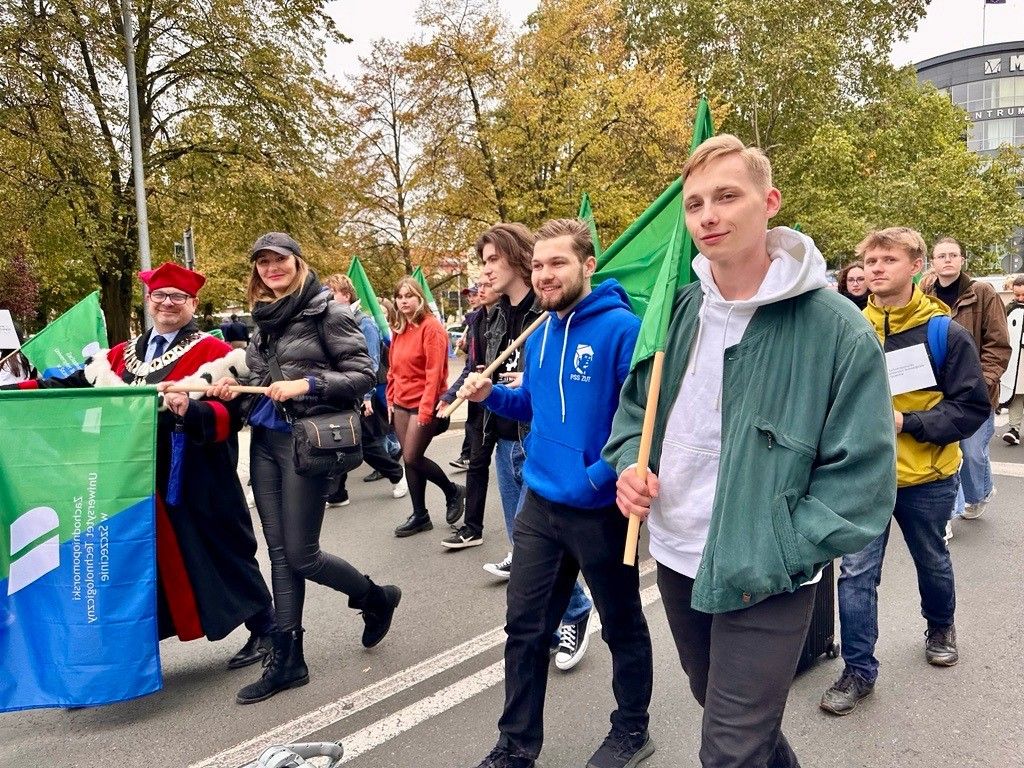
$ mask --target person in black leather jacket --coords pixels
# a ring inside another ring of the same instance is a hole
[[[319,539],[330,477],[305,477],[295,473],[290,419],[308,416],[318,407],[336,410],[352,409],[375,383],[375,375],[363,336],[351,311],[333,300],[303,259],[299,244],[287,234],[269,232],[258,239],[250,251],[251,271],[248,294],[257,328],[245,355],[249,373],[241,383],[269,387],[249,404],[248,421],[252,428],[250,467],[253,492],[271,559],[272,588],[280,631],[272,634],[273,650],[260,680],[241,689],[236,699],[240,705],[262,701],[281,691],[309,682],[302,649],[302,612],[306,580],[323,584],[349,596],[349,606],[361,610],[365,624],[362,642],[367,648],[377,644],[386,635],[402,593],[395,585],[378,586],[346,561],[320,550]],[[227,389],[235,380],[222,378],[209,393],[226,400],[235,396]],[[276,355],[282,380],[272,375],[270,359]]]

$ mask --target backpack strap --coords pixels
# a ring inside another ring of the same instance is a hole
[[[931,353],[937,373],[941,371],[945,363],[947,354],[948,334],[951,317],[944,315],[930,317],[927,324],[927,338],[928,348]]]

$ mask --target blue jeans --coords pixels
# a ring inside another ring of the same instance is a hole
[[[991,492],[993,488],[989,450],[991,440],[995,434],[994,415],[993,412],[971,437],[961,441],[960,445],[963,456],[963,463],[960,471],[961,487],[957,495],[953,516],[962,516],[965,504],[973,504],[985,500]]]
[[[497,478],[508,538],[512,541],[515,519],[522,507],[527,491],[522,475],[522,470],[526,456],[522,441],[499,439],[496,444],[495,457]],[[577,580],[573,588],[569,604],[562,619],[562,624],[573,624],[585,618],[592,608],[592,603]]]
[[[916,567],[923,616],[929,628],[950,626],[954,623],[955,601],[954,575],[949,553],[943,538],[948,515],[956,494],[957,480],[956,476],[920,485],[898,489],[893,517],[900,527]],[[841,648],[846,667],[872,682],[877,678],[879,663],[873,655],[878,636],[878,603],[877,588],[881,580],[882,564],[891,527],[891,520],[885,530],[859,553],[843,556],[838,584],[839,613],[841,624]]]

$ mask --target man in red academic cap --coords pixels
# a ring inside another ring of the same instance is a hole
[[[256,541],[246,500],[236,473],[240,416],[229,402],[195,399],[181,393],[164,393],[158,420],[157,451],[157,526],[158,606],[161,638],[177,635],[181,640],[223,638],[244,622],[251,637],[227,665],[233,669],[260,661],[270,644],[265,638],[276,628],[270,595],[255,558]],[[213,382],[244,367],[244,352],[200,330],[194,320],[198,293],[205,281],[205,276],[170,262],[139,274],[145,286],[154,328],[91,359],[84,368],[67,378],[23,382],[15,386],[23,388],[147,385],[202,378]]]

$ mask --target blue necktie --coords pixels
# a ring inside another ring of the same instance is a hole
[[[153,354],[150,360],[154,360],[160,357],[164,352],[168,340],[163,335],[157,335],[152,339]]]

